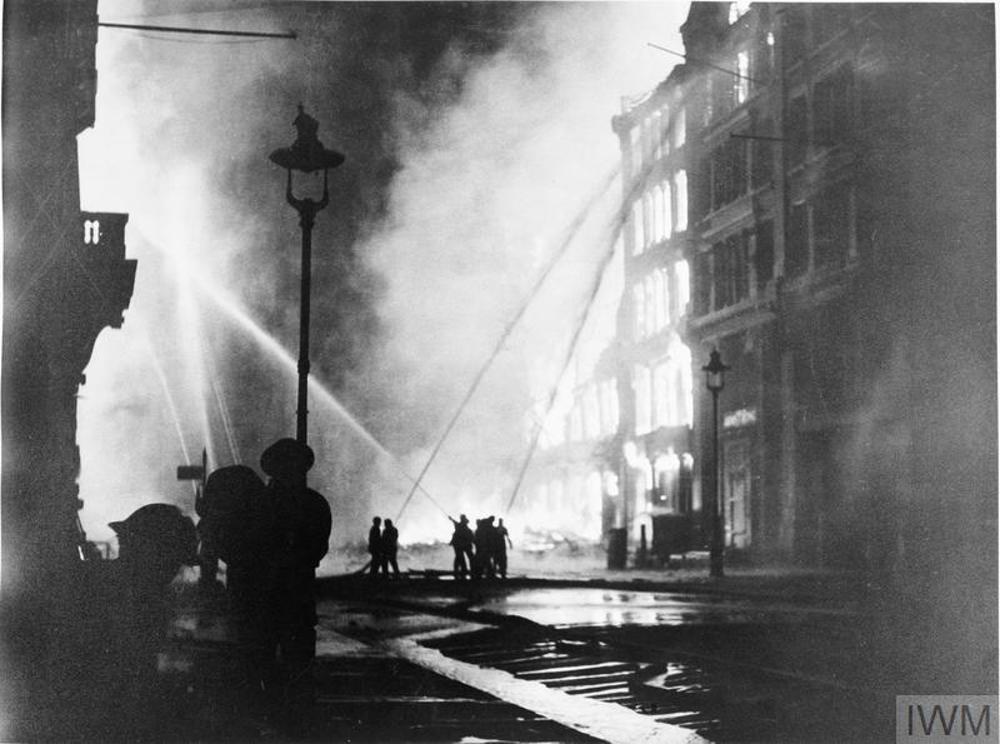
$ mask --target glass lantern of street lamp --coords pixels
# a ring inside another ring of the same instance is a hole
[[[345,156],[338,152],[325,148],[318,138],[318,121],[304,112],[303,106],[299,103],[297,116],[293,122],[297,132],[296,140],[290,147],[277,149],[268,156],[272,162],[290,171],[295,170],[307,173],[335,168],[344,162]]]
[[[724,387],[725,383],[725,372],[731,368],[722,362],[718,350],[713,350],[710,354],[710,359],[708,364],[701,368],[706,374],[706,384],[708,389],[714,393],[721,391]]]

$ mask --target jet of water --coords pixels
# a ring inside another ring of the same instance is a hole
[[[524,301],[499,338],[493,350],[475,377],[469,389],[459,404],[441,436],[434,447],[397,515],[397,521],[401,518],[413,495],[433,463],[441,448],[484,378],[486,373],[505,346],[507,340],[530,306],[554,268],[565,254],[596,204],[602,199],[615,181],[620,169],[620,163],[616,163],[595,189],[586,203],[577,213],[568,226],[563,240],[528,292]]]
[[[202,273],[190,269],[174,255],[143,235],[144,241],[168,257],[173,263],[182,283],[197,290],[201,296],[210,301],[253,338],[262,348],[276,359],[293,375],[298,375],[297,359],[270,334],[262,328],[238,302],[220,287],[210,285]],[[406,479],[410,481],[439,509],[447,515],[447,511],[411,476],[400,469],[397,458],[374,437],[314,375],[308,378],[309,389],[316,399],[349,425],[350,429],[382,457],[388,459]]]

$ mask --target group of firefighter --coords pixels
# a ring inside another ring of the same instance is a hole
[[[203,575],[214,575],[214,571],[204,569],[206,559],[213,559],[212,551],[227,564],[226,585],[239,639],[246,652],[247,674],[252,685],[264,691],[280,689],[285,698],[311,697],[310,666],[316,651],[315,569],[326,554],[331,530],[331,511],[325,496],[306,486],[306,474],[315,461],[312,449],[292,439],[282,439],[262,453],[261,468],[271,479],[266,486],[250,467],[235,465],[216,470],[206,479],[199,529],[202,545]]]
[[[507,552],[508,546],[512,547],[508,531],[501,517],[495,525],[493,515],[476,520],[476,528],[473,532],[466,514],[461,514],[458,520],[448,516],[455,528],[450,542],[454,552],[453,572],[456,580],[491,578],[507,578]]]
[[[375,579],[382,575],[388,576],[390,566],[393,571],[393,577],[398,578],[400,574],[397,559],[399,534],[391,519],[386,519],[382,528],[382,519],[376,515],[373,519],[368,538],[368,550],[371,556],[369,567],[369,577]]]
[[[123,618],[137,617],[159,603],[159,598],[182,565],[200,564],[203,588],[222,588],[217,579],[218,561],[226,562],[226,598],[241,654],[241,688],[247,701],[280,728],[299,720],[314,698],[312,668],[316,645],[315,569],[328,550],[332,514],[326,497],[306,486],[306,474],[315,461],[312,449],[293,439],[281,439],[264,451],[259,464],[270,480],[266,484],[251,467],[240,465],[222,467],[209,474],[195,509],[201,518],[197,526],[174,505],[149,503],[121,522],[111,523],[119,542],[119,560],[106,562],[111,578],[124,577],[119,595],[128,598],[128,606],[118,603],[116,613]],[[153,616],[144,626],[121,626],[119,636],[156,643],[160,622]],[[151,646],[137,646],[115,663],[139,669]]]

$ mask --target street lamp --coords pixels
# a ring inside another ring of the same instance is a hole
[[[706,384],[713,397],[713,468],[714,490],[712,529],[710,549],[710,576],[715,577],[723,577],[724,527],[724,514],[721,490],[722,486],[719,474],[719,425],[718,398],[725,385],[725,372],[731,368],[722,362],[718,350],[711,351],[709,363],[701,369],[706,373]]]
[[[302,232],[302,251],[300,309],[300,336],[298,370],[297,424],[296,439],[302,444],[307,444],[307,385],[310,366],[309,355],[310,300],[311,286],[311,253],[312,231],[316,214],[329,204],[327,174],[329,169],[335,168],[344,162],[344,155],[325,148],[317,138],[318,122],[306,113],[300,103],[298,113],[293,123],[297,131],[297,138],[290,147],[277,149],[269,155],[270,160],[287,170],[286,200],[299,213]],[[323,194],[319,201],[307,198],[295,198],[292,188],[292,171],[307,173],[323,170]]]

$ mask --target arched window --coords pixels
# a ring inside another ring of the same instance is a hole
[[[661,194],[663,214],[664,215],[663,226],[663,238],[669,238],[673,231],[672,199],[671,194],[671,188],[669,180],[665,180],[662,184],[662,190]]]
[[[675,425],[682,425],[691,426],[693,422],[693,392],[692,359],[690,349],[679,341],[671,346],[671,356],[674,368],[672,386],[675,399],[674,407]]]
[[[643,246],[646,247],[653,241],[653,216],[652,199],[651,194],[647,191],[643,196],[643,205],[642,209],[643,215],[643,233],[644,239]]]
[[[690,300],[690,274],[688,262],[685,260],[680,260],[674,265],[676,294],[677,302],[677,310],[678,317],[682,317],[687,314]]]
[[[678,170],[674,177],[674,185],[676,205],[676,209],[675,232],[684,232],[687,228],[688,198],[688,188],[686,170]]]
[[[685,144],[686,138],[686,119],[685,110],[682,106],[675,113],[672,124],[672,130],[673,148],[679,148]]]
[[[670,322],[671,315],[670,310],[669,276],[666,271],[659,268],[656,272],[656,311],[657,329],[664,329]]]
[[[654,210],[653,231],[654,242],[664,239],[665,235],[664,228],[665,221],[664,206],[664,195],[662,185],[657,185],[654,190],[653,199]]]
[[[638,199],[633,205],[632,213],[633,231],[633,256],[642,253],[644,246],[644,230],[643,226],[642,203]]]
[[[737,64],[736,64],[738,76],[734,80],[736,103],[741,104],[747,100],[749,92],[749,54],[745,51],[740,51],[737,55]]]

